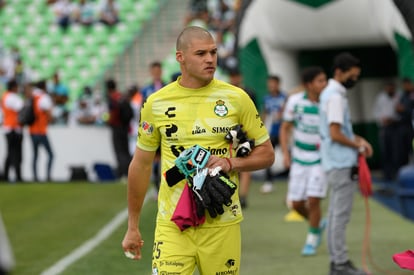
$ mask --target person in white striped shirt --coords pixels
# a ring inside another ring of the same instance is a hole
[[[321,158],[319,150],[320,139],[319,128],[319,95],[327,83],[327,78],[322,68],[318,67],[307,67],[302,74],[302,80],[305,90],[301,92],[289,96],[284,111],[280,134],[280,143],[284,158],[285,167],[290,167],[287,199],[292,203],[293,209],[306,218],[309,224],[309,229],[305,244],[302,251],[302,255],[306,256],[315,255],[318,247],[321,241],[321,235],[323,228],[323,222],[321,222],[321,216],[320,200],[326,196],[327,188],[327,183],[324,172],[321,165]]]

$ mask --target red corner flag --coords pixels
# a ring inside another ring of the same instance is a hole
[[[362,154],[358,155],[358,162],[359,170],[358,168],[359,178],[359,185],[360,191],[364,197],[368,197],[368,196],[372,195],[372,183],[371,174],[365,158]]]

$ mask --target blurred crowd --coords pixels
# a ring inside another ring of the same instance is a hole
[[[52,98],[54,104],[52,112],[51,124],[57,124],[72,125],[77,123],[82,124],[96,124],[101,125],[106,112],[105,105],[105,101],[101,93],[95,92],[89,87],[85,87],[78,98],[74,102],[70,102],[70,94],[71,92],[66,84],[62,82],[58,71],[56,71],[50,79],[43,79],[46,83],[48,92]],[[13,48],[9,51],[1,46],[0,40],[0,93],[6,90],[7,84],[12,80],[16,81],[18,85],[18,91],[20,95],[24,96],[24,88],[30,86],[34,86],[37,81],[28,67],[24,65],[18,48]],[[0,123],[2,120],[2,112],[0,112]]]
[[[373,112],[379,131],[379,140],[381,160],[381,165],[383,173],[383,178],[387,181],[392,181],[396,179],[400,168],[410,163],[412,159],[414,131],[413,132],[414,118],[414,82],[409,78],[403,78],[398,86],[397,81],[391,80],[385,81],[384,87],[377,95],[374,106]]]
[[[113,0],[105,0],[96,2],[88,0],[81,0],[77,1],[71,0],[47,0],[48,3],[55,17],[55,23],[61,27],[64,30],[68,29],[72,24],[78,24],[84,26],[90,26],[99,23],[109,26],[116,25],[119,21],[119,5]]]
[[[200,26],[208,30],[215,38],[218,48],[218,66],[227,72],[235,69],[238,67],[236,53],[236,16],[240,5],[238,0],[191,0],[189,11],[184,23],[186,25]]]

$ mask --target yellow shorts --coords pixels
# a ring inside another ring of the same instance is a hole
[[[241,241],[240,224],[234,224],[229,226],[208,228],[196,228],[192,227],[188,228],[182,232],[176,227],[157,225],[155,232],[155,238],[153,250],[152,265],[152,275],[162,275],[166,274],[173,275],[189,275],[193,274],[197,265],[200,275],[219,275],[223,274],[230,275],[238,275],[240,267],[241,247]]]

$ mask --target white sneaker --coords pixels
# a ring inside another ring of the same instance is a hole
[[[266,194],[273,192],[273,188],[274,188],[273,184],[270,182],[267,181],[261,186],[260,191],[261,193]]]

